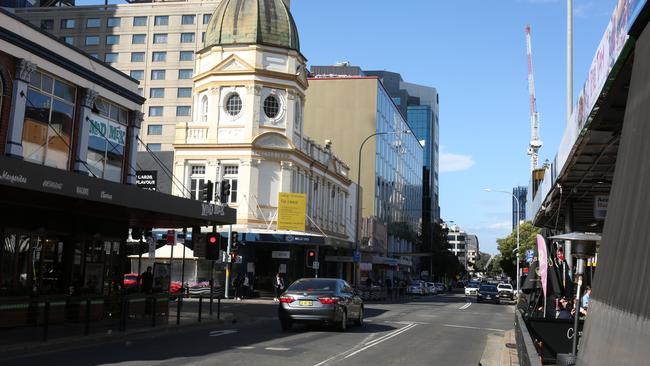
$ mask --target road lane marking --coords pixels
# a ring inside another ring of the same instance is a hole
[[[290,349],[291,348],[281,347],[266,347],[263,349],[271,351],[289,351]]]
[[[319,363],[314,365],[315,366],[319,366],[328,365],[328,361],[329,362],[351,351],[357,347],[361,344],[362,344],[373,338],[376,335],[373,333],[364,338],[364,340],[360,342],[357,346],[352,347],[352,348],[333,356]]]
[[[223,330],[213,331],[209,332],[209,336],[212,337],[222,336],[224,335],[236,333],[239,330],[235,329],[230,329],[228,330]]]
[[[470,307],[472,303],[471,302],[467,302],[467,303],[459,308],[459,310],[464,310]]]
[[[241,346],[237,347],[233,347],[236,349],[243,350],[248,350],[255,349],[255,347],[251,346]]]
[[[400,328],[400,330],[389,335],[378,339],[371,342],[364,347],[349,354],[344,357],[344,359],[346,359],[355,355],[365,350],[385,341],[389,339],[397,336],[417,326],[417,324],[411,324],[411,325]]]
[[[477,327],[467,326],[455,325],[447,324],[442,324],[443,326],[448,327],[460,328],[471,329],[482,330],[495,331],[504,332],[507,331],[502,329],[488,328]]]

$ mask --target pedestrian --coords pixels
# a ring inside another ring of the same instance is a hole
[[[243,281],[242,278],[241,274],[237,274],[237,275],[234,280],[233,285],[233,286],[235,290],[235,300],[241,300],[241,289]]]
[[[570,309],[569,308],[569,304],[566,298],[562,297],[559,301],[560,310],[559,310],[557,318],[567,320],[565,319],[570,319],[572,318]]]
[[[153,284],[153,280],[152,267],[148,266],[145,272],[140,276],[141,286],[141,291],[145,293],[150,293],[152,290]]]
[[[284,288],[284,282],[282,277],[279,271],[276,275],[275,282],[275,296],[274,301],[279,301],[280,295],[282,292]]]
[[[249,280],[248,274],[244,274],[242,282],[242,296],[245,297],[249,296],[250,281]]]
[[[590,296],[591,292],[591,288],[590,286],[586,286],[584,295],[582,297],[582,308],[587,309],[589,305]]]
[[[365,283],[367,288],[370,289],[372,286],[372,279],[368,276]]]

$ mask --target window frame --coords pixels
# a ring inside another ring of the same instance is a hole
[[[131,38],[131,43],[134,44],[146,44],[147,40],[146,34],[133,34]],[[140,42],[136,42],[136,40],[143,40]]]
[[[168,26],[169,24],[169,16],[167,15],[156,15],[158,16],[154,16],[154,26]],[[159,25],[159,21],[160,19],[160,23]]]
[[[92,29],[101,28],[101,18],[87,18],[85,24],[86,22],[86,28],[88,29]],[[97,21],[97,25],[90,25],[91,21]]]
[[[149,106],[148,113],[148,117],[163,117],[164,115],[164,106]],[[158,111],[159,109],[160,113],[158,114],[152,114],[152,111]]]
[[[135,16],[133,17],[132,26],[135,27],[147,26],[148,21],[148,17],[146,16]],[[140,20],[144,19],[144,24],[136,24],[136,19]]]
[[[223,172],[221,181],[228,181],[231,187],[231,193],[228,197],[226,203],[237,203],[238,181],[238,171],[239,165],[235,164],[222,164],[222,172]],[[228,172],[229,168],[234,168],[234,173],[232,170]]]
[[[194,14],[184,14],[182,15],[181,16],[181,25],[194,25],[196,22],[196,15]],[[191,16],[191,22],[189,22],[189,23],[184,20]]]
[[[100,43],[100,39],[99,35],[86,35],[84,39],[84,45],[89,46],[98,46]],[[98,40],[97,41],[96,43],[89,43],[88,41],[90,38]]]

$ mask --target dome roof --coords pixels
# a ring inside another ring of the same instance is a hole
[[[222,0],[212,15],[211,19],[206,31],[204,46],[208,47],[216,45],[247,44],[258,44],[276,46],[300,51],[297,28],[290,12],[283,0]]]

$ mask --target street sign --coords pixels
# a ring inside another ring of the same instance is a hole
[[[358,263],[359,263],[361,258],[361,254],[360,251],[356,250],[353,254],[353,262]]]
[[[312,268],[317,270],[318,268],[319,270],[319,263],[318,261],[314,261],[312,264]]]
[[[525,252],[525,259],[527,263],[531,263],[533,261],[534,257],[534,250],[530,249]]]
[[[136,186],[143,189],[153,191],[157,191],[157,171],[146,171],[138,170],[136,173]]]
[[[175,230],[168,230],[167,232],[166,241],[168,245],[175,245],[176,241],[176,235]]]

